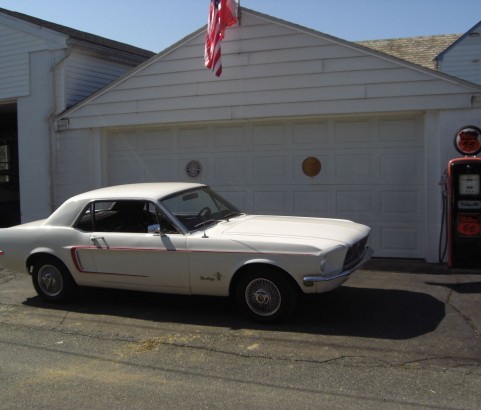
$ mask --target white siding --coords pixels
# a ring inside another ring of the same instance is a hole
[[[467,35],[443,54],[442,58],[439,62],[439,70],[456,77],[479,84],[481,84],[481,36],[472,36]],[[478,29],[478,34],[481,29]]]
[[[73,52],[66,61],[64,66],[65,74],[65,78],[66,108],[70,107],[116,79],[133,67],[132,65],[103,59],[86,54],[77,52]]]
[[[244,12],[241,26],[228,29],[222,47],[223,74],[219,79],[203,67],[204,33],[200,33],[183,44],[155,57],[123,79],[68,115],[71,128],[125,125],[256,118],[307,115],[397,111],[469,107],[471,102],[468,89],[424,70],[401,64],[333,38],[270,20]]]
[[[47,47],[47,42],[42,39],[4,25],[0,24],[0,100],[25,96],[29,94],[29,53],[43,49]]]
[[[69,133],[68,138],[59,138],[57,141],[57,149],[59,154],[56,167],[57,181],[56,191],[58,192],[58,200],[56,207],[63,201],[76,194],[87,191],[92,188],[90,172],[92,168],[93,149],[91,140],[89,138],[89,134],[83,131]]]

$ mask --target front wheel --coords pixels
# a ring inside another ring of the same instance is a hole
[[[34,288],[40,297],[49,302],[57,302],[66,301],[73,293],[75,285],[70,273],[64,264],[60,261],[51,257],[43,257],[34,263],[32,273],[32,280]]]
[[[237,284],[235,290],[235,298],[240,309],[255,321],[263,323],[275,323],[288,318],[293,312],[297,302],[298,296],[298,292],[295,284],[287,278],[285,273],[276,271],[268,268],[264,271],[250,271],[242,275]]]

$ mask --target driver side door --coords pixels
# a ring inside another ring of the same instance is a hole
[[[89,221],[78,227],[85,229],[84,236],[85,246],[74,250],[82,275],[89,275],[87,280],[97,286],[175,293],[190,293],[188,253],[186,251],[186,238],[171,225],[167,226],[164,217],[153,203],[146,201],[101,201],[93,203],[80,220]]]

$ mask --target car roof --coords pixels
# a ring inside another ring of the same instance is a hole
[[[111,186],[89,191],[70,198],[70,201],[101,199],[148,199],[157,200],[175,193],[204,186],[203,184],[194,183],[172,182],[157,182],[153,183],[139,183]]]
[[[78,216],[79,212],[91,201],[96,200],[103,200],[112,201],[118,199],[141,199],[150,200],[154,202],[171,194],[201,187],[206,185],[195,183],[169,182],[162,183],[140,183],[112,186],[89,191],[72,197],[64,202],[44,223],[45,225],[60,226],[70,226]]]

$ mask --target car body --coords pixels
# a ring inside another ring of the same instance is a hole
[[[372,252],[366,245],[370,231],[369,227],[346,220],[304,217],[249,215],[241,212],[206,185],[193,183],[141,183],[102,188],[72,197],[60,206],[49,218],[0,230],[0,265],[13,271],[30,273],[36,290],[41,297],[52,302],[63,301],[70,297],[77,286],[103,287],[175,294],[190,294],[234,297],[243,311],[253,319],[262,322],[274,322],[288,317],[293,312],[299,293],[322,293],[335,289],[372,256]]]

